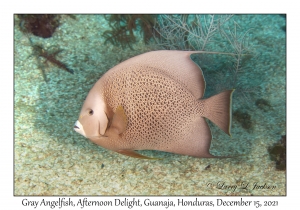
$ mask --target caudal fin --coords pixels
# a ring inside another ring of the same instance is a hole
[[[204,104],[204,111],[203,116],[211,121],[224,131],[226,133],[231,136],[230,132],[231,126],[231,116],[232,104],[231,106],[232,98],[232,94],[234,90],[235,89],[231,90],[227,90],[222,92],[207,99],[201,100]]]

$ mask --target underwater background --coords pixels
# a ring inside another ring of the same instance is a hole
[[[15,15],[14,36],[14,162],[14,195],[286,195],[286,169],[285,165],[286,139],[286,15],[266,15],[93,15]],[[235,53],[235,56],[202,54],[192,56],[202,69],[206,82],[205,98],[228,88],[236,88],[233,97],[232,137],[229,137],[213,124],[209,122],[213,137],[210,151],[213,155],[234,156],[234,158],[218,159],[203,159],[156,151],[139,151],[143,155],[162,158],[161,160],[148,160],[131,158],[102,148],[93,144],[73,130],[74,123],[77,119],[84,99],[95,82],[108,70],[117,64],[131,57],[146,52],[160,49],[183,50],[198,50]]]

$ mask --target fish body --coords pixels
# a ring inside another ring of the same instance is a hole
[[[205,82],[201,69],[190,59],[191,51],[153,51],[132,58],[117,65],[104,74],[96,83],[90,91],[84,103],[78,120],[74,126],[75,130],[97,144],[107,149],[115,151],[125,155],[141,158],[148,158],[135,152],[135,150],[157,150],[198,157],[215,157],[209,153],[210,142],[212,137],[210,129],[204,118],[208,118],[230,135],[231,113],[231,97],[233,90],[225,91],[208,99],[200,99],[204,96]]]

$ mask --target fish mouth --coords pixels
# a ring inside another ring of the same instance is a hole
[[[74,125],[73,128],[74,130],[84,136],[86,136],[84,131],[83,127],[79,121],[77,120]]]
[[[79,131],[81,127],[81,123],[77,120],[74,125],[74,127],[73,125],[74,130],[78,132],[78,129]]]

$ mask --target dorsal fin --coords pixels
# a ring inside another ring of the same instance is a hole
[[[148,53],[144,54],[142,61],[144,65],[148,65],[152,67],[157,69],[160,73],[164,74],[173,79],[181,84],[190,91],[195,98],[202,98],[204,94],[205,90],[205,82],[203,74],[200,68],[190,57],[191,54],[196,53],[192,51],[167,51],[163,50],[161,51],[155,51]],[[159,60],[162,62],[157,62]]]
[[[169,77],[183,85],[186,88],[197,98],[203,97],[205,89],[205,81],[203,76],[202,71],[198,65],[194,63],[190,57],[191,54],[198,53],[206,53],[201,51],[186,51],[165,50],[153,51],[139,55],[129,59],[114,67],[110,70],[111,72],[115,71],[119,71],[124,68],[124,69],[130,66],[136,66],[134,65],[150,67]]]

